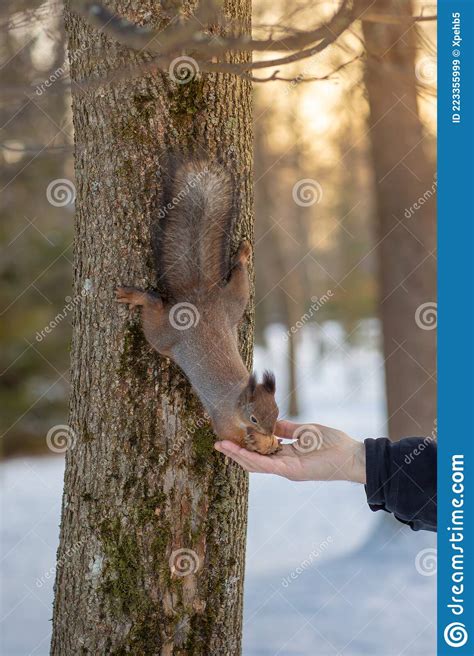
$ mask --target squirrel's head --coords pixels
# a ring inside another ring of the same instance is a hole
[[[255,374],[251,374],[247,384],[240,396],[239,403],[241,418],[249,431],[262,433],[268,435],[273,434],[279,411],[275,399],[275,377],[270,371],[264,371],[262,383],[257,383],[257,379]]]

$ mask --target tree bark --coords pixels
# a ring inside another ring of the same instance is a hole
[[[429,142],[424,133],[417,104],[417,81],[415,65],[417,50],[416,26],[364,22],[363,27],[367,56],[365,79],[370,109],[369,134],[372,149],[378,217],[377,249],[380,272],[380,312],[382,317],[390,437],[394,439],[411,435],[431,435],[435,427],[436,407],[436,333],[435,329],[436,302],[436,183],[434,161],[428,154]],[[380,13],[413,15],[411,1],[380,0],[377,4],[363,0]]]
[[[151,241],[167,174],[166,163],[169,153],[224,162],[235,179],[237,219],[232,240],[233,252],[243,236],[253,239],[251,93],[250,82],[226,74],[201,75],[184,85],[161,73],[89,87],[86,82],[145,60],[87,26],[76,14],[65,11],[71,66],[76,153],[75,311],[72,350],[72,390],[69,419],[71,446],[67,455],[53,622],[52,655],[61,656],[79,654],[190,655],[233,655],[240,653],[247,501],[247,477],[239,467],[223,460],[213,449],[214,436],[190,387],[177,367],[151,350],[142,335],[139,318],[114,303],[114,288],[120,284],[159,289]],[[120,0],[114,8],[129,19],[160,24],[164,21],[159,4],[150,0]],[[250,28],[250,1],[227,0],[227,14]],[[241,330],[242,348],[247,365],[251,360],[253,321],[250,307]]]

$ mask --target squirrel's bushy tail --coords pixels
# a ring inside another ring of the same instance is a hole
[[[202,161],[181,163],[177,166],[168,191],[165,215],[160,222],[160,231],[161,235],[159,248],[160,272],[167,292],[171,298],[177,299],[193,292],[205,291],[222,282],[228,272],[230,244],[232,227],[232,184],[230,175],[219,165]]]

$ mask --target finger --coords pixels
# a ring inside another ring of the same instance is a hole
[[[232,442],[226,440],[216,444],[217,449],[233,458],[238,458],[240,462],[245,464],[249,471],[251,470],[262,473],[276,473],[277,470],[276,461],[279,457],[279,453],[272,456],[265,456],[245,449]]]
[[[270,456],[265,456],[248,450],[228,440],[224,440],[218,441],[213,445],[215,449],[228,455],[231,454],[235,454],[241,457],[251,458],[253,462],[257,460],[262,463],[270,463],[278,461],[284,456],[290,456],[295,455],[295,451],[292,445],[287,444],[283,445],[282,444],[279,452]]]
[[[248,470],[259,471],[258,467],[254,461],[253,457],[255,454],[229,441],[224,441],[220,443],[220,451],[226,455],[237,461]]]
[[[277,456],[282,460],[289,456],[292,457],[299,457],[300,454],[294,449],[294,447],[295,441],[294,443],[281,445],[281,449],[278,453]]]
[[[293,439],[294,433],[302,424],[296,423],[286,420],[279,420],[276,424],[275,431],[275,435],[279,437],[284,438]]]
[[[225,450],[236,454],[243,449],[236,444],[236,443],[229,440],[221,440],[216,442],[214,446],[217,450],[221,451]]]
[[[219,442],[215,445],[218,450],[235,460],[250,470],[250,469],[260,471],[261,471],[255,457],[260,455],[247,450],[230,441],[224,440],[225,441]],[[267,456],[260,456],[264,462],[271,459]]]
[[[251,464],[237,454],[227,451],[219,446],[215,445],[215,448],[225,456],[229,458],[238,464],[245,470],[249,472],[253,473],[256,471],[252,468]]]

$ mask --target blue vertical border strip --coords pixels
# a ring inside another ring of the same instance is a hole
[[[438,516],[438,656],[474,654],[474,384],[474,171],[474,105],[473,101],[474,71],[474,0],[438,0],[438,305]]]

